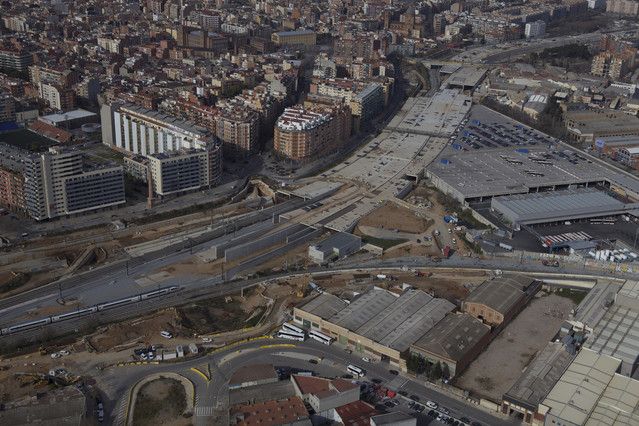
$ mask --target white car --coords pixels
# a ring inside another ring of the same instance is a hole
[[[366,357],[364,357],[363,356],[362,361],[367,362],[371,362],[370,358]]]
[[[438,406],[438,404],[430,400],[425,403],[427,407],[431,408],[432,409],[436,409]]]
[[[61,357],[62,355],[59,353],[57,352],[50,354],[51,358],[56,359]]]
[[[140,356],[141,360],[147,360],[148,357],[146,353],[142,353]]]
[[[202,337],[202,342],[206,343],[210,343],[212,342],[212,338],[208,337]]]
[[[173,334],[168,331],[161,331],[160,334],[163,337],[169,339],[173,338]]]
[[[65,356],[70,355],[70,351],[69,351],[65,349],[64,349],[60,351],[59,350],[59,354],[63,356]]]

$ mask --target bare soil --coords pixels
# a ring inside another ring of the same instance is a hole
[[[186,407],[186,393],[182,384],[178,381],[173,379],[164,378],[152,381],[142,386],[138,394],[134,410],[134,414],[133,425],[137,426],[156,425],[179,426],[193,424],[190,420],[186,418],[182,415]]]
[[[534,357],[555,335],[561,325],[575,305],[570,299],[553,294],[535,298],[499,335],[456,381],[456,385],[475,394],[497,402],[501,401],[502,395],[507,392],[519,376],[524,368],[531,362]]]
[[[388,202],[362,218],[358,223],[358,225],[368,226],[385,229],[396,229],[400,232],[419,234],[427,232],[434,222],[430,219],[419,217],[413,212],[407,208],[403,207],[391,202]]]

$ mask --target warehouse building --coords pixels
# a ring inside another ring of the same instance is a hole
[[[612,304],[592,327],[593,331],[584,346],[599,353],[612,356],[620,360],[620,373],[630,376],[636,373],[639,365],[639,331],[637,325],[639,321],[639,281],[626,281],[619,291],[615,296]]]
[[[533,416],[538,410],[539,405],[545,398],[558,381],[563,373],[575,357],[561,342],[550,342],[534,359],[503,397],[502,402],[502,413],[511,415],[515,413],[521,414],[524,422],[529,424],[533,422]]]
[[[451,378],[458,375],[478,356],[489,343],[491,328],[469,314],[461,313],[450,313],[410,347],[411,354],[416,354],[433,364],[440,363],[448,366]]]
[[[455,89],[456,88],[472,92],[476,89],[486,76],[486,69],[474,67],[464,66],[453,72],[446,81],[447,88]]]
[[[333,295],[324,293],[302,306],[294,308],[294,321],[309,329],[317,330],[334,338],[340,343],[353,350],[377,360],[386,360],[406,372],[406,362],[401,356],[414,343],[456,307],[445,299],[434,298],[421,290],[406,290],[401,295],[376,287],[360,295],[349,304]]]
[[[639,203],[625,203],[600,190],[593,188],[581,188],[570,190],[494,197],[491,201],[491,209],[500,214],[503,220],[517,230],[523,225],[559,222],[570,220],[612,216],[624,214],[632,214],[639,209]]]
[[[517,315],[527,302],[537,291],[540,288],[541,282],[528,277],[516,275],[517,276],[504,276],[485,281],[480,286],[473,290],[462,304],[462,310],[489,325],[497,327],[506,324]]]
[[[614,357],[583,348],[555,385],[539,407],[539,411],[533,420],[533,425],[549,425],[553,424],[565,426],[592,425],[634,425],[639,424],[639,381],[632,378],[617,374],[621,361]]]
[[[319,264],[326,262],[332,257],[339,258],[347,256],[360,250],[361,248],[361,238],[355,235],[343,232],[338,232],[325,239],[318,244],[317,245],[309,246],[308,252],[310,259]]]

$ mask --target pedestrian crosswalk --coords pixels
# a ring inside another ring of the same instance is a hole
[[[214,413],[215,407],[211,406],[196,406],[194,410],[194,415],[197,417],[209,417],[213,415]]]
[[[124,426],[126,422],[127,398],[123,397],[119,399],[119,400],[115,408],[114,418],[113,425],[118,426]]]
[[[542,237],[543,241],[548,245],[557,244],[573,241],[589,241],[593,239],[592,236],[585,232],[572,232],[570,233],[566,233],[555,235],[547,235]]]

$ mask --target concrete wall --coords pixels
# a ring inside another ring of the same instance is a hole
[[[300,224],[295,224],[274,232],[261,238],[255,240],[235,247],[229,248],[225,251],[225,260],[226,262],[249,256],[274,245],[285,243],[288,237],[308,227]]]

